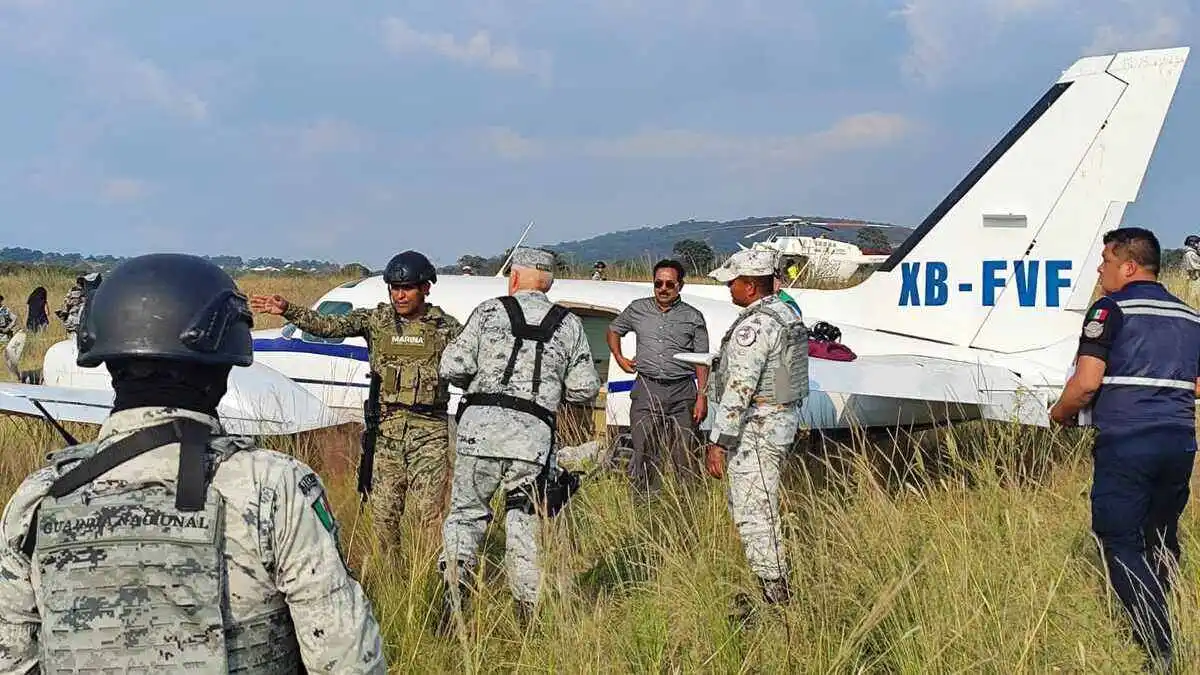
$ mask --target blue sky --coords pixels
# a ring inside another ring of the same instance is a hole
[[[0,0],[0,40],[5,104],[0,109],[0,245],[123,255],[161,250],[361,261],[377,267],[398,250],[417,247],[444,265],[463,253],[499,253],[534,219],[533,242],[548,243],[690,218],[719,220],[797,212],[916,224],[1066,67],[1082,54],[1187,44],[1198,28],[1194,10],[1183,0],[511,0],[322,3],[269,0],[187,4],[107,1]],[[1172,247],[1200,226],[1194,215],[1200,130],[1188,123],[1200,110],[1200,71],[1188,64],[1139,198],[1126,212],[1126,222],[1152,226]]]

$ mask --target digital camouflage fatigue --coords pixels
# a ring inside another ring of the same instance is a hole
[[[545,345],[537,397],[532,396],[535,348],[531,340],[521,347],[507,386],[501,384],[516,340],[512,334],[508,316],[498,299],[488,299],[475,309],[458,337],[448,345],[442,356],[440,374],[446,381],[464,389],[467,395],[478,393],[503,393],[533,401],[542,409],[556,411],[563,402],[583,404],[592,402],[598,393],[601,382],[592,362],[590,347],[580,319],[569,313],[550,342]],[[458,454],[542,462],[551,446],[551,430],[537,418],[529,414],[507,409],[481,406],[468,408],[458,421],[456,446]],[[531,325],[540,322],[552,304],[544,293],[520,290],[514,296]]]
[[[724,335],[709,384],[714,423],[709,440],[728,450],[728,496],[730,512],[739,533],[750,567],[760,579],[772,581],[786,577],[786,565],[781,538],[778,509],[778,488],[781,464],[798,430],[800,405],[808,391],[807,368],[807,338],[798,307],[775,296],[769,296],[746,307]]]
[[[493,299],[481,303],[469,318],[461,334],[448,346],[441,360],[441,376],[470,394],[503,394],[530,401],[545,411],[557,411],[562,401],[579,404],[593,401],[601,384],[592,362],[590,348],[579,317],[568,313],[544,348],[536,396],[534,390],[536,348],[533,340],[525,340],[517,353],[507,385],[502,382],[516,342],[507,312],[499,300]],[[441,558],[448,583],[455,584],[456,560],[469,571],[474,569],[477,551],[491,513],[489,503],[499,486],[512,493],[534,483],[552,449],[552,431],[546,423],[528,412],[489,405],[472,405],[464,410],[458,422],[456,445],[457,456],[450,501],[452,505],[443,528],[444,551]],[[527,604],[537,601],[540,571],[535,517],[513,510],[506,513],[508,545],[506,556],[510,586],[516,599]],[[538,325],[553,305],[544,293],[521,290],[513,295],[528,324]]]
[[[0,344],[4,343],[12,337],[16,330],[17,326],[17,322],[15,317],[7,306],[0,304]]]
[[[501,488],[507,493],[532,484],[542,470],[542,464],[522,460],[461,456],[456,461],[450,504],[450,516],[444,530],[445,559],[459,560],[467,570],[474,570],[478,563],[477,553],[483,542],[487,527],[494,515],[490,505],[491,497]],[[505,512],[505,569],[511,593],[520,602],[532,604],[537,601],[540,570],[537,545],[538,516],[519,509],[512,509]]]
[[[71,333],[77,330],[85,300],[84,290],[80,286],[76,285],[70,289],[64,299],[62,307],[56,313],[63,321],[67,332]]]
[[[134,408],[112,414],[102,426],[97,441],[50,454],[46,466],[29,476],[17,489],[3,512],[0,548],[0,672],[59,672],[81,668],[110,668],[115,672],[171,668],[200,673],[292,673],[302,665],[309,673],[385,673],[383,646],[371,603],[346,568],[338,546],[338,528],[319,477],[303,463],[287,455],[255,447],[249,438],[221,436],[210,439],[208,458],[213,476],[202,511],[186,512],[174,508],[174,489],[179,460],[179,444],[163,445],[116,466],[88,485],[58,499],[47,494],[51,484],[77,463],[140,430],[181,419],[195,420],[222,434],[216,419],[177,408]],[[27,536],[33,536],[32,555],[27,555]]]
[[[408,496],[412,495],[419,523],[437,528],[444,517],[452,462],[446,418],[435,418],[414,414],[395,414],[381,421],[376,450],[373,481],[370,500],[373,505],[372,514],[376,527],[396,541],[401,528],[401,519],[407,508]]]
[[[767,415],[750,417],[745,426],[740,441],[728,454],[727,472],[729,481],[727,497],[731,517],[741,539],[750,570],[759,578],[772,580],[784,577],[787,572],[780,527],[778,490],[783,460],[797,431],[799,414],[796,406]]]
[[[411,321],[400,319],[389,303],[381,303],[373,310],[357,309],[343,316],[322,315],[310,309],[290,303],[283,316],[302,330],[318,336],[336,338],[356,336],[366,338],[371,370],[381,376],[380,396],[381,420],[377,442],[372,492],[370,501],[373,520],[387,543],[393,544],[399,541],[399,524],[408,504],[412,501],[418,510],[419,522],[434,525],[444,518],[452,461],[446,411],[449,399],[448,385],[438,374],[439,361],[446,344],[462,331],[459,321],[434,305],[429,305],[422,318]]]

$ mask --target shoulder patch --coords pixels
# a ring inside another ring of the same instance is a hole
[[[328,532],[333,533],[335,528],[335,521],[333,516],[333,512],[326,498],[324,491],[321,491],[315,500],[312,501],[311,506],[321,523]]]
[[[735,332],[734,337],[738,344],[743,347],[751,346],[757,340],[757,329],[748,323],[743,323]]]
[[[1084,327],[1083,332],[1086,337],[1095,339],[1103,333],[1103,324],[1096,320],[1091,320]],[[1099,312],[1103,312],[1107,310],[1096,310]]]
[[[332,509],[328,501],[325,493],[317,476],[314,472],[309,472],[300,479],[298,486],[305,499],[309,500],[310,506],[325,529],[330,533],[334,533],[336,524]]]
[[[307,473],[299,482],[299,487],[301,491],[306,497],[310,495],[314,489],[319,488],[319,481],[315,473]]]

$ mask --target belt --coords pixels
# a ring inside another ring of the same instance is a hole
[[[381,404],[381,412],[384,416],[399,412],[404,412],[428,416],[443,416],[447,414],[447,406],[443,405],[439,406],[435,405],[408,405],[396,403],[390,404]]]
[[[693,376],[687,376],[676,378],[655,378],[638,372],[638,377],[645,379],[660,385],[670,385],[693,380]]]

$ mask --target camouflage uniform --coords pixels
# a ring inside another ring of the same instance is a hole
[[[85,299],[84,289],[80,286],[76,285],[69,290],[65,298],[62,307],[57,313],[62,319],[67,332],[72,333],[77,330]]]
[[[449,511],[443,530],[444,550],[440,559],[448,586],[455,587],[459,575],[470,574],[477,564],[477,553],[493,515],[489,502],[499,487],[512,494],[535,483],[552,450],[553,435],[548,425],[530,413],[489,405],[471,405],[463,411],[457,425],[456,456]],[[533,394],[535,346],[530,340],[520,348],[508,385],[501,384],[515,343],[508,315],[498,299],[489,299],[475,309],[460,336],[445,349],[439,370],[443,377],[469,394],[500,393],[530,401],[546,411],[556,411],[563,400],[576,404],[593,401],[601,384],[580,319],[568,313],[550,341],[545,344],[537,393]],[[536,515],[510,508],[505,514],[507,575],[513,597],[526,606],[536,603],[540,589]],[[537,325],[553,305],[542,291],[518,291],[514,296],[528,324]],[[512,265],[552,269],[552,258],[539,251],[516,249]]]
[[[323,337],[361,336],[367,340],[371,370],[381,376],[380,398],[381,417],[371,498],[373,518],[390,544],[399,540],[400,524],[409,493],[415,498],[421,523],[439,523],[444,516],[446,496],[452,463],[446,411],[449,399],[448,384],[438,376],[438,363],[445,345],[462,331],[460,321],[431,304],[420,318],[412,321],[400,318],[389,303],[381,303],[373,310],[357,309],[344,316],[324,316],[308,308],[290,303],[283,316],[302,330]]]
[[[14,335],[17,325],[16,319],[9,308],[0,303],[0,344],[4,344]]]
[[[147,673],[168,664],[197,673],[292,673],[304,666],[309,673],[385,673],[383,646],[372,606],[359,584],[348,573],[338,548],[337,529],[320,478],[303,463],[287,455],[255,447],[249,438],[225,436],[216,418],[176,408],[143,406],[114,413],[103,423],[97,440],[50,454],[46,465],[28,477],[15,491],[0,520],[0,672],[75,672],[75,668],[136,667]],[[79,463],[139,430],[181,419],[197,421],[212,430],[207,457],[213,476],[202,511],[188,512],[175,509],[174,492],[179,462],[179,443],[169,443],[130,459],[59,499],[47,493],[54,480]],[[25,537],[34,536],[31,556]]]
[[[728,450],[728,504],[750,567],[768,589],[772,583],[786,585],[787,567],[781,537],[778,498],[781,464],[797,432],[802,402],[808,391],[807,360],[808,356],[807,333],[798,307],[773,294],[748,305],[724,334],[709,384],[709,399],[714,402],[710,441]]]

